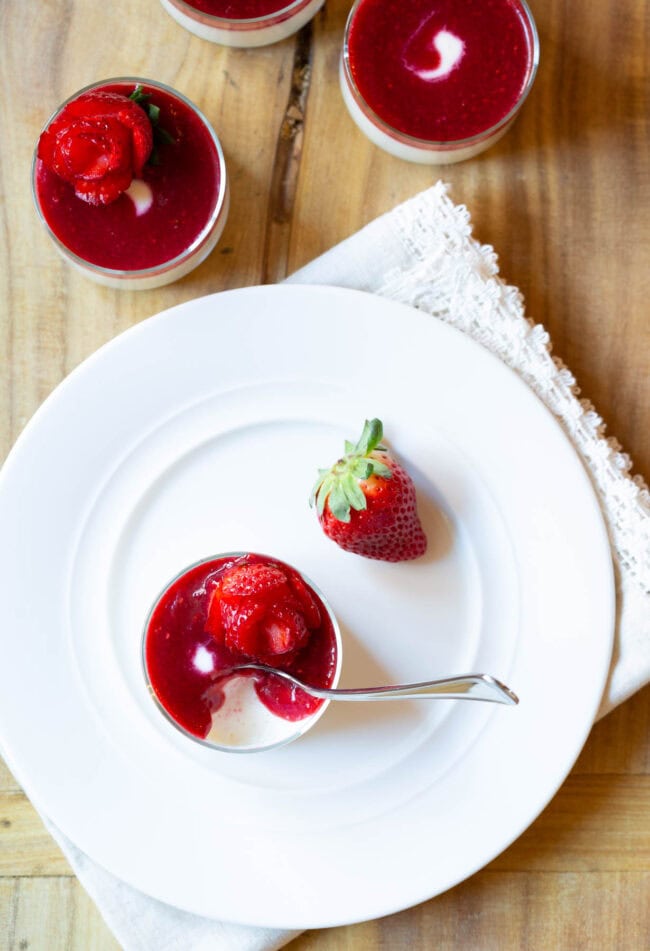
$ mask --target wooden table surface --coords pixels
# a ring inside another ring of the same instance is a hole
[[[646,478],[650,477],[649,190],[648,7],[644,0],[532,0],[541,38],[542,60],[535,87],[517,123],[500,144],[470,162],[439,170],[405,164],[379,151],[362,137],[344,110],[337,83],[337,63],[349,1],[328,0],[325,10],[301,36],[258,51],[227,50],[193,37],[174,23],[157,2],[74,0],[4,0],[0,6],[3,93],[1,103],[4,256],[1,263],[3,372],[0,378],[0,453],[3,459],[32,413],[63,377],[104,342],[153,313],[209,292],[278,280],[441,176],[452,185],[452,198],[469,206],[478,237],[498,249],[503,276],[523,290],[530,315],[549,329],[556,349]],[[290,951],[378,951],[385,948],[490,949],[638,949],[649,946],[650,925],[650,691],[648,687],[596,725],[573,771],[544,813],[516,843],[484,870],[441,897],[383,920],[300,936]],[[29,180],[32,150],[42,122],[63,99],[90,81],[121,75],[138,75],[168,82],[200,105],[220,134],[232,180],[232,209],[220,246],[202,266],[177,284],[150,292],[117,292],[93,285],[59,260],[32,207]],[[0,766],[0,949],[107,951],[117,944],[6,767]]]

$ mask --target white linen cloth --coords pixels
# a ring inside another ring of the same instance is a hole
[[[609,531],[617,578],[618,619],[612,666],[599,714],[604,714],[650,680],[650,494],[641,480],[629,476],[630,461],[614,439],[605,439],[603,423],[589,402],[577,398],[573,374],[552,356],[548,333],[525,317],[520,292],[499,279],[495,252],[472,239],[468,210],[451,202],[445,185],[440,182],[375,221],[289,278],[289,282],[328,284],[370,291],[410,304],[464,331],[514,368],[560,420],[592,478]],[[100,868],[48,822],[47,826],[125,951],[276,951],[299,933],[226,924],[185,913],[141,894]]]

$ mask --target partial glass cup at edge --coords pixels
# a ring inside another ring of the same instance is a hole
[[[330,700],[324,700],[313,714],[298,721],[285,720],[267,710],[268,718],[272,718],[281,734],[267,742],[253,742],[237,744],[229,744],[198,736],[188,731],[173,718],[159,700],[154,689],[147,669],[146,656],[147,633],[152,616],[158,604],[168,589],[181,577],[196,567],[218,559],[242,557],[249,553],[244,551],[234,551],[215,554],[199,560],[185,567],[166,583],[154,600],[144,625],[141,646],[141,662],[146,687],[161,714],[180,734],[204,748],[229,753],[254,753],[267,751],[282,747],[301,737],[311,729],[322,716],[330,704]],[[334,688],[338,685],[342,666],[342,639],[337,619],[326,597],[318,586],[307,576],[292,565],[291,567],[316,594],[325,608],[333,628],[336,644],[336,669],[330,686]],[[262,714],[266,709],[261,701],[255,698]],[[250,692],[254,692],[254,680],[249,678]],[[282,724],[286,724],[286,731],[281,730]]]
[[[243,19],[221,17],[198,10],[195,6],[182,0],[160,0],[163,7],[180,25],[200,38],[222,45],[243,48],[250,48],[273,44],[294,34],[313,18],[323,5],[324,0],[296,0],[273,12],[263,16]]]

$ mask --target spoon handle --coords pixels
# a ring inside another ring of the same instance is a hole
[[[369,688],[338,689],[313,687],[305,684],[286,672],[259,664],[248,664],[238,668],[258,670],[270,673],[299,687],[309,694],[319,698],[346,701],[369,701],[415,699],[465,699],[496,702],[513,706],[519,702],[517,696],[505,685],[492,676],[485,674],[469,674],[450,678],[417,683]]]
[[[518,703],[518,698],[508,687],[489,675],[483,674],[471,674],[445,679],[409,684],[362,689],[341,689],[326,691],[331,699],[350,700],[432,699],[465,699],[489,701],[512,705]]]

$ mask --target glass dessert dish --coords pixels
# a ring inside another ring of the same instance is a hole
[[[295,33],[315,15],[323,4],[325,0],[295,0],[287,5],[286,0],[207,0],[161,0],[162,5],[179,24],[199,37],[219,44],[236,47],[257,47],[278,42]]]
[[[270,557],[247,552],[230,552],[204,559],[184,569],[169,582],[156,600],[145,623],[142,641],[142,661],[146,685],[159,710],[180,733],[205,747],[226,752],[258,752],[282,746],[305,734],[320,719],[330,701],[315,698],[271,674],[237,669],[240,665],[259,662],[287,672],[316,687],[336,687],[341,670],[341,639],[338,623],[325,597],[309,579],[287,564]]]
[[[533,85],[539,58],[539,40],[533,16],[525,0],[437,0],[414,0],[406,7],[397,0],[356,0],[348,16],[340,65],[340,81],[343,98],[355,123],[373,143],[400,159],[423,164],[449,164],[471,158],[494,144],[510,127]]]
[[[223,230],[229,209],[229,186],[222,146],[206,117],[186,97],[162,83],[127,76],[93,83],[68,98],[47,122],[35,150],[32,169],[32,188],[36,210],[60,254],[79,271],[100,284],[121,289],[151,289],[179,279],[199,265],[215,247]]]

